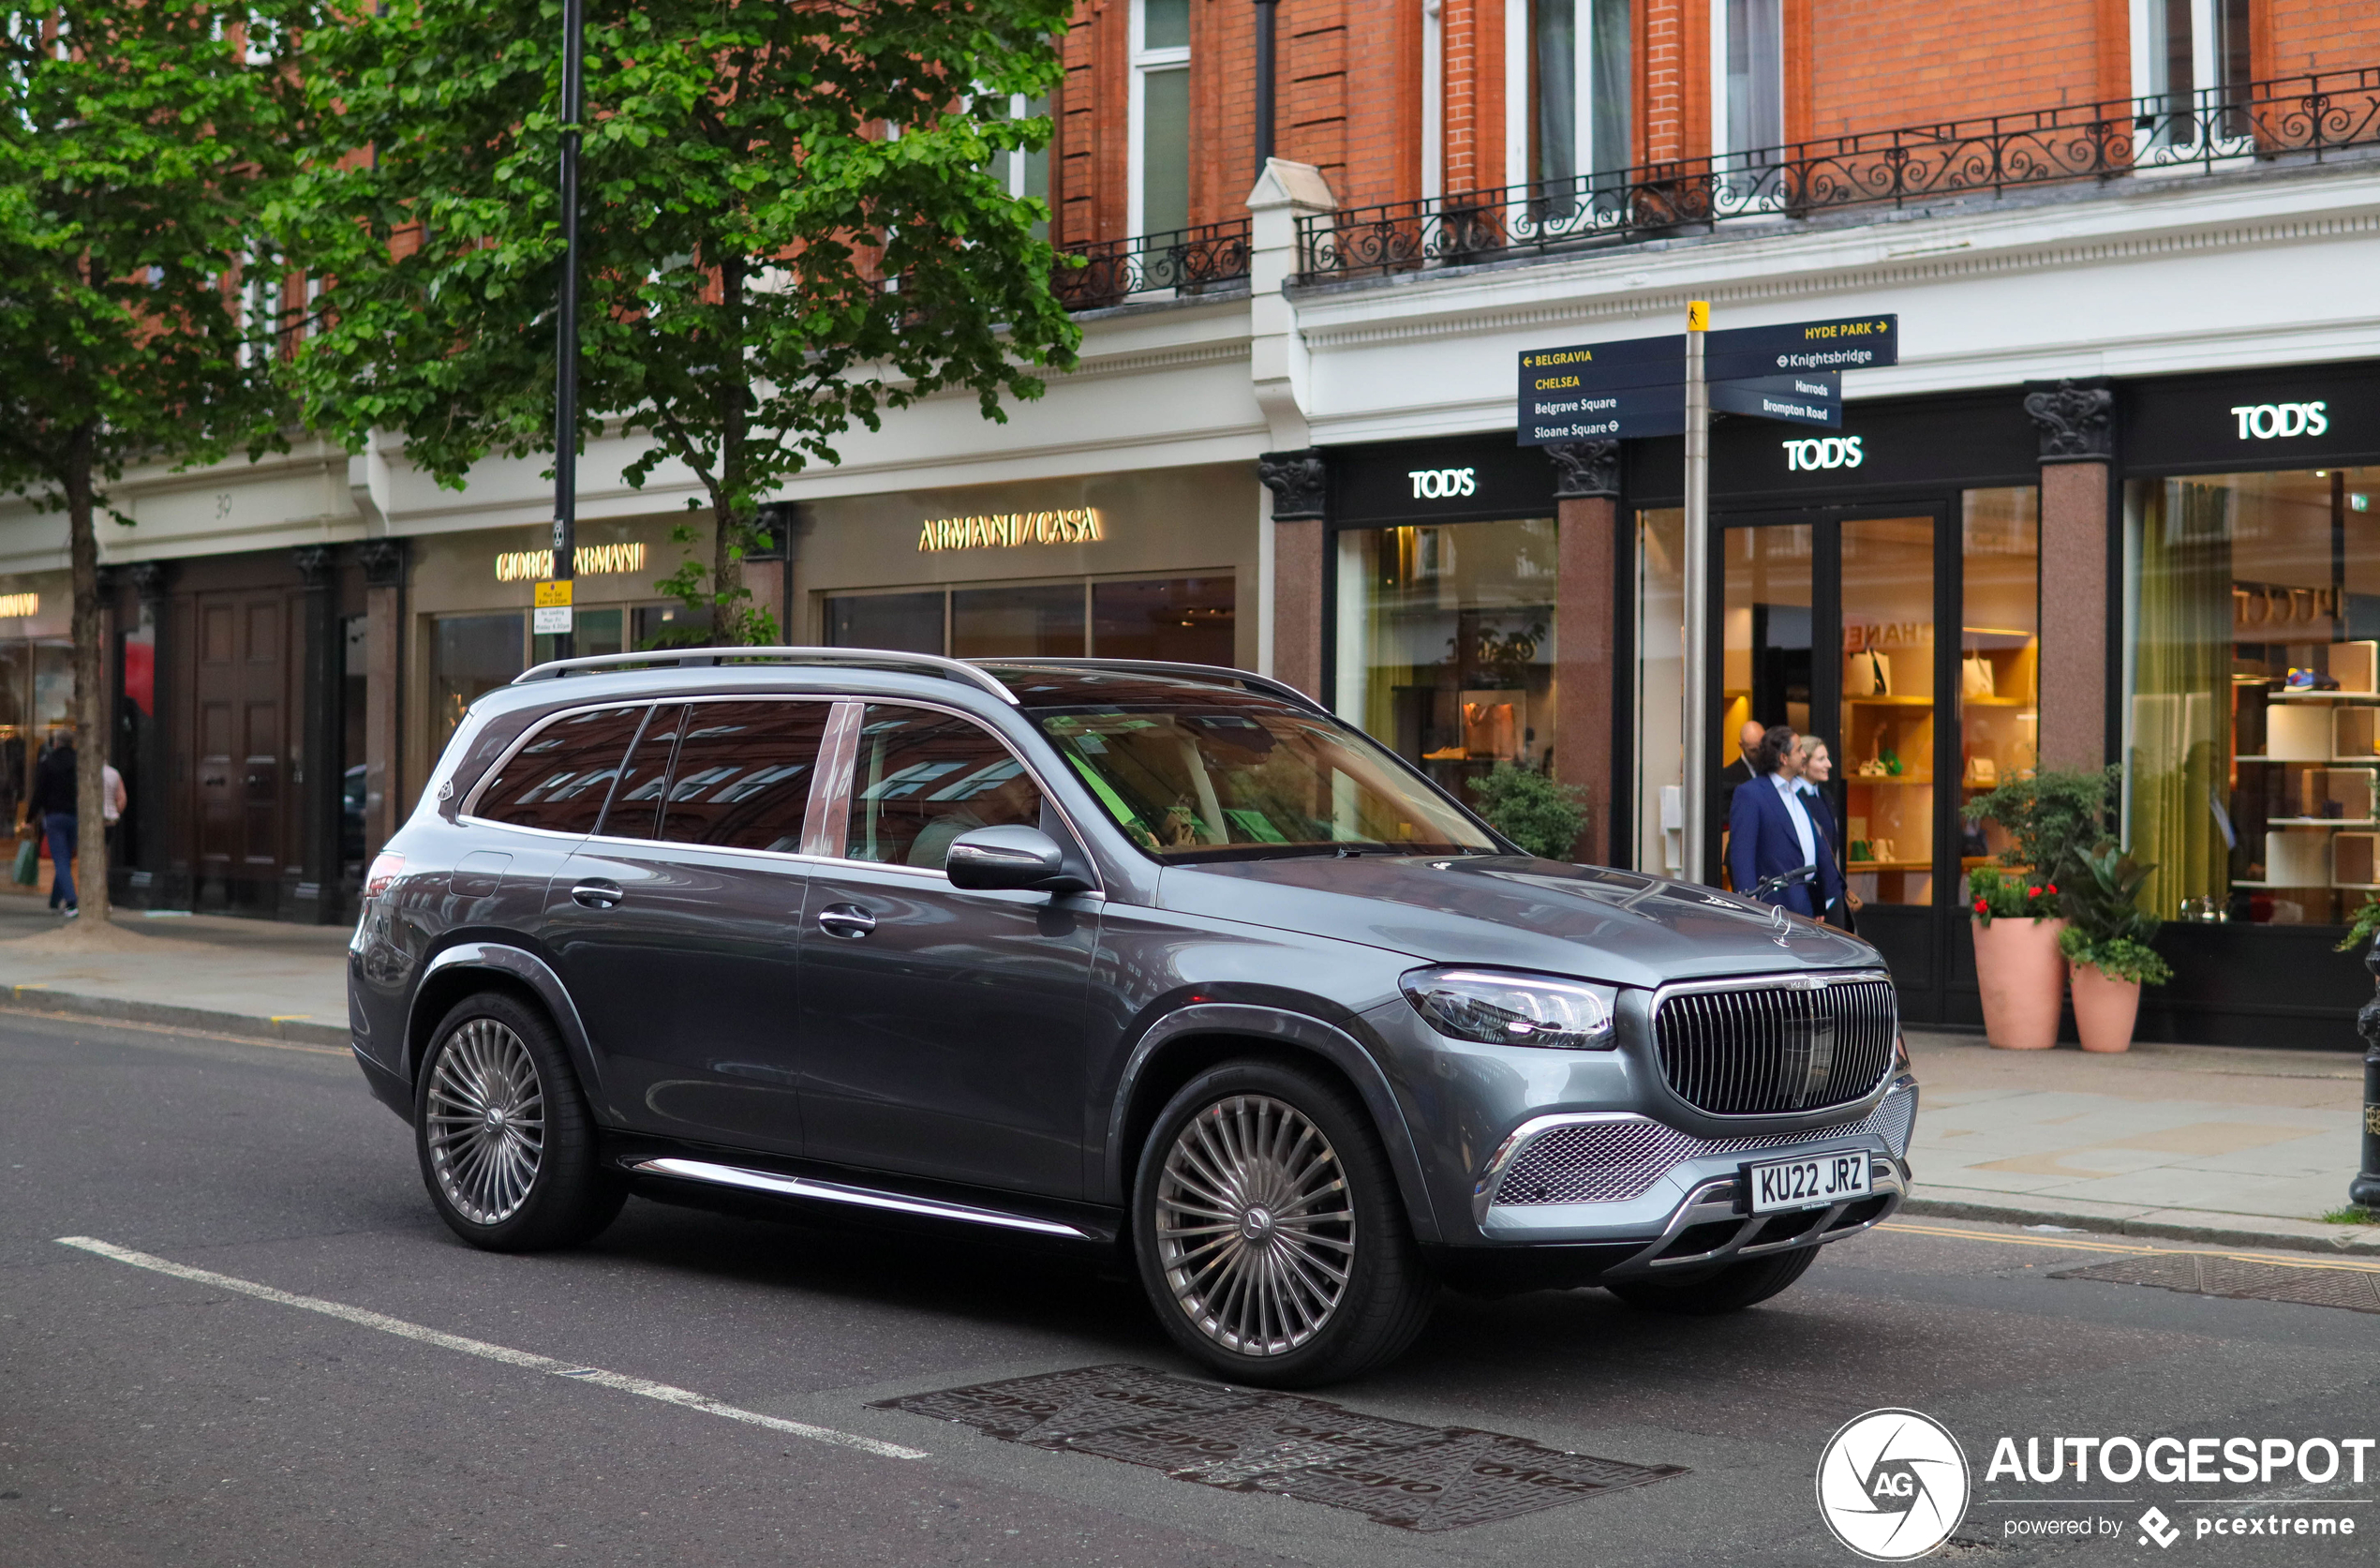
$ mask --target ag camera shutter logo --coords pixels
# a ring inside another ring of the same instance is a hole
[[[1855,1554],[1874,1561],[1899,1562],[1922,1557],[1942,1543],[1964,1517],[1970,1496],[1969,1471],[1961,1448],[1947,1429],[1924,1414],[1902,1408],[1868,1411],[1839,1428],[1823,1449],[1815,1478],[1820,1515],[1837,1539]]]
[[[1780,444],[1787,456],[1790,472],[1860,467],[1864,461],[1863,438],[1858,436],[1783,441]]]
[[[2326,400],[2309,402],[2234,406],[2228,411],[2238,420],[2238,439],[2244,441],[2326,435],[2328,426]]]
[[[1476,494],[1476,468],[1407,470],[1413,484],[1413,499],[1447,499],[1471,497]]]

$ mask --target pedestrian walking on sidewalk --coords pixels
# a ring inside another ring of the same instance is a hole
[[[37,825],[47,840],[54,870],[49,906],[71,919],[79,914],[72,867],[78,848],[77,757],[71,731],[65,732],[37,761],[32,790],[27,801],[27,821]]]
[[[120,819],[128,803],[128,795],[120,772],[111,763],[102,763],[102,812],[103,832],[111,865],[116,859]]]
[[[1810,882],[1784,886],[1766,899],[1794,913],[1815,918],[1844,892],[1841,872],[1798,789],[1799,767],[1793,749],[1798,735],[1787,725],[1768,728],[1752,758],[1756,778],[1738,788],[1732,804],[1728,859],[1736,891],[1749,893],[1762,880],[1807,867],[1815,871]]]

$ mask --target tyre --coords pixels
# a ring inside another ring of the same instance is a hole
[[[1265,1061],[1225,1064],[1197,1076],[1166,1105],[1141,1152],[1133,1196],[1135,1248],[1144,1289],[1169,1335],[1185,1351],[1228,1381],[1263,1386],[1311,1386],[1352,1376],[1400,1354],[1426,1322],[1436,1289],[1411,1234],[1399,1190],[1369,1115],[1349,1091],[1308,1070]]]
[[[596,1235],[617,1217],[626,1198],[626,1182],[599,1165],[594,1124],[558,1037],[542,1012],[507,993],[487,992],[463,1000],[439,1023],[419,1075],[416,1090],[416,1143],[425,1186],[440,1217],[464,1241],[491,1251],[524,1252],[573,1245]]]
[[[1733,1312],[1774,1297],[1795,1282],[1815,1262],[1819,1249],[1816,1246],[1743,1262],[1684,1279],[1642,1278],[1610,1284],[1605,1288],[1638,1308],[1687,1316],[1713,1316]]]

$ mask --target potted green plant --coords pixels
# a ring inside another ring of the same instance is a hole
[[[2070,852],[2060,874],[2064,886],[2059,901],[2066,922],[2058,944],[2071,966],[2073,1002],[2082,1046],[2087,1051],[2114,1053],[2128,1050],[2135,1028],[2142,984],[2164,984],[2173,977],[2170,967],[2150,945],[2162,922],[2138,907],[2137,897],[2155,867],[2139,863],[2111,842],[2090,850]]]
[[[1569,861],[1589,821],[1584,793],[1578,786],[1561,784],[1536,768],[1500,764],[1471,784],[1474,807],[1500,833],[1535,856]]]
[[[1998,1049],[2045,1050],[2057,1044],[2064,970],[2060,943],[2066,921],[2057,917],[2059,889],[2056,884],[2033,881],[2029,873],[1990,866],[1974,867],[1968,878],[1971,930],[1987,1041]]]
[[[2102,842],[2120,770],[2048,769],[2009,779],[1964,805],[1967,820],[1998,825],[2009,837],[1997,867],[1975,867],[1968,878],[1971,924],[1987,1040],[2002,1049],[2045,1049],[2056,1044],[2066,967],[2059,944],[2066,923],[2060,914],[2055,873],[2073,852]]]

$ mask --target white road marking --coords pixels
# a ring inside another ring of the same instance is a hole
[[[182,1264],[91,1237],[56,1237],[57,1243],[140,1268],[331,1317],[415,1341],[511,1366],[597,1385],[786,1434],[890,1458],[925,1459],[932,1456],[925,1451],[813,1425],[774,1417],[727,1405],[684,1388],[566,1362],[444,1332],[373,1311],[324,1299],[289,1292],[241,1278]]]

